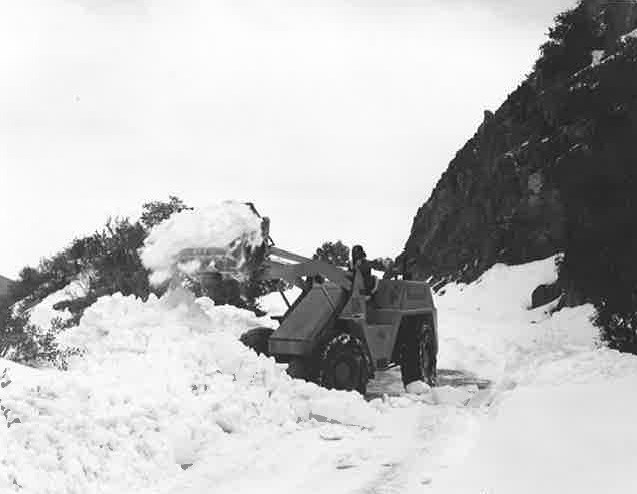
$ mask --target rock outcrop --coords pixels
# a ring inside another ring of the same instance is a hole
[[[637,39],[624,35],[637,29],[637,4],[618,3],[587,0],[559,19],[554,32],[555,37],[566,31],[567,41],[558,40],[547,48],[531,74],[509,97],[495,113],[487,111],[482,124],[475,134],[457,154],[439,181],[428,201],[418,210],[402,258],[413,277],[443,282],[452,279],[472,282],[496,262],[515,264],[543,258],[564,250],[568,239],[568,202],[563,198],[568,189],[573,159],[578,153],[593,153],[602,147],[597,140],[612,114],[621,115],[623,125],[637,117]],[[562,70],[566,59],[570,65],[580,56],[579,65]],[[572,34],[578,28],[585,34],[575,40]],[[569,22],[578,22],[585,26],[571,29]],[[599,53],[594,64],[594,52]]]

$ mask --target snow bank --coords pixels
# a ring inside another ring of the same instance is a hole
[[[482,278],[471,284],[450,284],[444,287],[435,298],[439,313],[439,332],[440,344],[439,367],[467,371],[496,382],[523,379],[527,372],[548,361],[574,352],[589,351],[596,347],[598,331],[590,321],[595,309],[589,305],[554,312],[555,303],[529,311],[532,291],[539,285],[552,283],[558,279],[554,256],[543,260],[516,266],[498,264],[483,274]]]
[[[525,264],[511,266],[503,264],[496,264],[482,275],[476,282],[470,284],[456,283],[450,283],[440,290],[440,305],[446,310],[459,310],[463,312],[473,311],[486,313],[490,319],[504,319],[509,320],[512,316],[516,318],[522,314],[524,317],[524,310],[531,306],[531,296],[534,289],[540,285],[554,283],[557,279],[556,260],[558,256],[553,256],[546,259]]]
[[[256,246],[262,244],[261,220],[246,204],[232,201],[227,201],[220,204],[194,210],[185,210],[175,214],[152,229],[147,238],[141,251],[141,258],[144,266],[152,272],[151,283],[160,284],[167,281],[176,273],[180,271],[189,274],[197,270],[201,267],[197,262],[178,265],[177,258],[180,251],[187,248],[214,248],[225,249],[229,255],[237,240],[251,246]]]
[[[208,299],[195,300],[187,291],[171,291],[161,299],[152,297],[145,303],[136,298],[117,295],[102,298],[87,310],[78,327],[70,329],[59,338],[63,345],[83,349],[84,356],[71,358],[69,372],[26,369],[11,363],[13,384],[0,392],[2,401],[23,422],[8,429],[0,428],[0,491],[20,485],[24,493],[58,493],[129,492],[159,484],[181,472],[179,464],[196,462],[199,458],[213,454],[215,445],[229,434],[244,436],[257,431],[291,430],[301,423],[311,424],[313,414],[338,422],[372,428],[378,414],[358,394],[330,391],[303,381],[292,380],[274,360],[259,356],[239,343],[236,336],[250,327],[272,324],[269,319],[258,319],[252,313],[229,307],[214,307]]]
[[[440,366],[448,368],[465,370],[494,381],[486,396],[472,396],[468,406],[491,405],[490,414],[483,419],[483,427],[468,455],[433,481],[431,493],[456,494],[483,492],[527,494],[541,492],[547,494],[570,492],[584,494],[637,492],[637,482],[630,473],[637,462],[637,431],[634,427],[633,411],[637,404],[637,357],[602,348],[599,343],[598,332],[590,321],[595,309],[589,305],[554,312],[555,303],[529,311],[531,292],[537,285],[553,282],[557,276],[554,257],[520,266],[496,265],[472,285],[450,284],[437,299],[440,319]]]

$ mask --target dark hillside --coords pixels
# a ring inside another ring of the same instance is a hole
[[[0,275],[0,298],[5,296],[8,292],[9,287],[12,282],[11,280],[7,278]]]
[[[637,54],[637,37],[630,35],[637,27],[637,3],[584,0],[574,9],[559,15],[532,73],[495,113],[486,112],[483,124],[452,161],[427,202],[418,211],[403,255],[412,274],[439,282],[452,279],[472,281],[496,262],[523,263],[564,251],[564,261],[560,270],[560,289],[567,293],[570,302],[593,301],[599,310],[599,324],[605,327],[637,323],[637,269],[633,266],[637,243]],[[635,331],[631,329],[617,347],[637,349]]]
[[[612,121],[629,132],[629,123],[635,104],[633,90],[637,85],[633,72],[634,40],[620,43],[618,33],[637,27],[637,5],[615,4],[602,8],[600,0],[591,0],[562,15],[551,32],[556,36],[565,36],[575,48],[569,48],[562,39],[550,40],[543,48],[544,54],[527,80],[516,89],[495,113],[485,112],[484,122],[451,162],[429,199],[417,212],[404,252],[413,272],[421,277],[448,278],[472,280],[496,262],[519,263],[545,257],[565,248],[566,234],[565,189],[570,187],[566,175],[566,161],[579,148],[599,147],[602,127]],[[591,68],[592,52],[605,46],[614,46],[602,64]],[[577,40],[570,33],[579,31],[569,22],[584,24]]]

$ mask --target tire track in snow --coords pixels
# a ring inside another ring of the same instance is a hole
[[[422,462],[423,457],[427,457],[430,453],[430,445],[436,433],[435,423],[430,408],[424,405],[414,404],[414,410],[417,414],[409,429],[398,435],[395,439],[401,440],[403,447],[398,461],[383,464],[387,469],[362,488],[356,491],[356,494],[388,494],[403,493],[414,483],[414,476],[418,475],[417,465]],[[419,483],[420,479],[415,482]]]
[[[440,405],[430,405],[404,393],[394,394],[402,385],[399,373],[389,371],[380,382],[378,388],[391,394],[375,430],[364,430],[345,426],[324,424],[285,433],[272,430],[263,436],[250,434],[224,438],[226,443],[215,446],[214,455],[208,455],[163,490],[163,494],[201,494],[213,491],[219,494],[239,494],[255,492],[284,494],[385,494],[427,492],[435,481],[435,474],[447,466],[458,462],[471,439],[471,423],[479,410]]]
[[[395,436],[394,441],[402,441],[402,450],[396,462],[384,464],[387,469],[381,473],[352,494],[373,494],[422,493],[424,489],[434,492],[436,474],[450,467],[461,463],[475,443],[479,434],[480,420],[485,412],[477,409],[458,408],[450,406],[434,406],[423,404],[414,404],[413,409],[417,414],[409,429]]]

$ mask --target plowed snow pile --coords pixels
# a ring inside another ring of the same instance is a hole
[[[180,271],[188,274],[200,268],[197,262],[183,264],[179,264],[177,258],[180,251],[187,248],[212,248],[227,249],[229,255],[234,242],[238,240],[250,246],[257,246],[263,242],[260,218],[245,204],[232,201],[227,201],[219,204],[194,210],[187,210],[174,214],[170,218],[153,228],[147,238],[141,252],[142,263],[152,272],[150,281],[154,284],[160,284],[169,280],[172,276]]]
[[[135,492],[143,487],[151,487],[181,472],[180,464],[195,463],[201,455],[209,456],[219,441],[231,434],[242,435],[271,430],[293,430],[306,425],[311,416],[321,416],[341,423],[372,426],[377,415],[358,394],[329,391],[307,383],[290,379],[280,365],[247,349],[236,338],[246,328],[270,324],[270,319],[257,319],[251,313],[227,306],[215,307],[209,299],[195,300],[189,292],[179,290],[144,302],[134,297],[104,297],[87,310],[79,325],[63,334],[63,344],[83,349],[85,356],[71,358],[69,371],[27,369],[6,361],[0,362],[0,368],[9,367],[13,383],[0,391],[2,401],[22,423],[0,428],[0,490],[42,494],[50,493]]]

